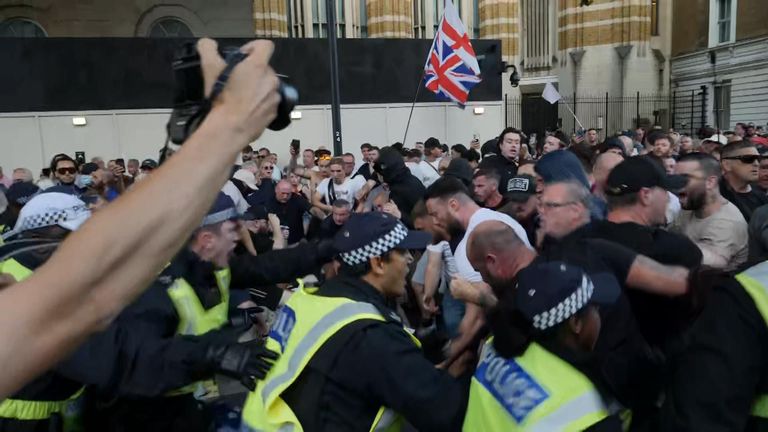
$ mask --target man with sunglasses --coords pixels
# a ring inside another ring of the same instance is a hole
[[[77,163],[73,159],[66,155],[59,155],[53,162],[51,167],[54,178],[58,184],[66,186],[74,186],[78,171]]]
[[[748,259],[748,230],[746,221],[736,206],[721,195],[719,183],[721,172],[720,163],[710,155],[699,153],[691,153],[680,158],[675,168],[675,174],[687,177],[689,182],[683,189],[677,192],[683,210],[671,226],[671,230],[682,233],[692,240],[703,253],[702,266],[711,269],[722,270],[728,272],[736,270]]]
[[[738,208],[748,223],[755,209],[768,203],[768,196],[751,186],[758,181],[760,163],[762,159],[755,145],[744,141],[735,141],[723,147],[721,154],[721,161],[723,176],[720,186],[721,194]]]

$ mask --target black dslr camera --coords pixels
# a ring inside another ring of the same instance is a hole
[[[180,146],[193,133],[206,117],[211,107],[210,102],[204,95],[204,81],[200,64],[200,58],[194,43],[186,43],[175,52],[172,64],[175,79],[173,112],[167,126],[170,141]],[[280,80],[279,91],[281,98],[277,111],[277,116],[267,128],[275,131],[284,129],[291,123],[290,114],[298,101],[298,91],[285,81],[286,76],[279,76]],[[239,52],[239,47],[227,47],[220,50],[220,54],[229,64]]]

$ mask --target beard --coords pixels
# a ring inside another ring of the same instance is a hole
[[[457,219],[451,218],[445,227],[446,232],[449,234],[451,239],[461,238],[464,235],[465,229]]]
[[[706,192],[703,190],[694,190],[688,192],[685,202],[681,202],[681,207],[686,210],[692,210],[694,211],[702,209],[706,203]]]

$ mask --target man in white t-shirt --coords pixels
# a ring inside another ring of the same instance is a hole
[[[424,144],[424,159],[418,164],[422,174],[421,180],[425,187],[429,187],[433,183],[440,178],[439,170],[439,166],[442,155],[442,148],[440,142],[435,138],[429,138]]]
[[[470,263],[467,253],[467,243],[473,230],[482,222],[494,220],[499,221],[511,227],[523,243],[530,248],[531,246],[524,228],[512,218],[505,214],[481,207],[474,202],[465,186],[457,179],[450,177],[446,177],[438,180],[428,188],[425,198],[428,212],[434,219],[436,225],[443,228],[454,238],[461,238],[454,255],[458,276],[468,281],[474,285],[484,285],[481,275]],[[475,305],[467,304],[466,312],[459,328],[460,335],[452,341],[449,353],[449,359],[465,350],[469,345],[482,326],[484,319],[482,309]]]
[[[344,169],[344,161],[340,158],[333,158],[329,165],[330,177],[322,180],[318,185],[316,191],[313,196],[312,204],[327,213],[332,212],[332,205],[338,199],[342,199],[350,203],[354,203],[359,193],[366,185],[366,180],[361,176],[355,176],[353,179],[347,176]]]

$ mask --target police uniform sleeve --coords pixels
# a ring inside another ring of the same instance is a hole
[[[102,395],[117,396],[155,397],[206,377],[207,373],[203,365],[206,346],[200,338],[188,337],[161,337],[146,331],[146,327],[127,327],[123,325],[114,324],[105,331],[93,337],[78,349],[73,355],[58,366],[57,371],[68,378],[87,385],[94,386]]]
[[[460,430],[466,408],[469,383],[463,383],[441,370],[435,368],[399,326],[390,323],[369,326],[354,335],[337,358],[337,364],[334,369],[338,373],[333,378],[342,384],[372,397],[383,406],[387,406],[400,414],[418,430],[423,432],[434,431],[446,432]]]
[[[765,323],[748,295],[735,280],[731,279],[713,289],[707,306],[691,330],[690,341],[686,349],[675,362],[662,414],[663,431],[745,430],[752,403],[759,388],[765,388],[768,335]]]
[[[316,244],[308,243],[291,248],[271,251],[262,255],[254,256],[247,254],[230,259],[230,266],[232,278],[231,287],[235,289],[251,287],[275,283],[288,282],[313,272],[322,262],[322,256]]]

